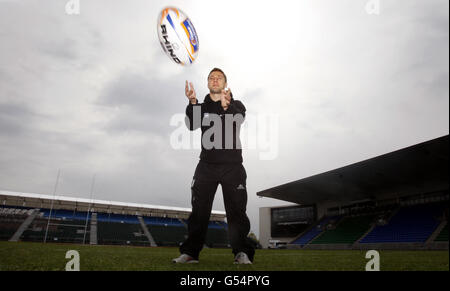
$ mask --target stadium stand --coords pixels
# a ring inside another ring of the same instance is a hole
[[[358,240],[370,227],[371,224],[375,217],[372,215],[364,215],[366,216],[345,217],[340,220],[335,229],[331,229],[324,232],[318,237],[311,242],[311,244],[352,244]]]
[[[412,145],[347,165],[269,188],[257,192],[258,196],[295,203],[297,206],[289,206],[304,212],[309,208],[313,208],[315,213],[312,219],[300,219],[288,222],[292,225],[306,225],[303,229],[281,232],[278,214],[288,206],[266,207],[260,208],[260,237],[263,247],[271,247],[271,241],[277,240],[281,243],[288,243],[288,248],[339,249],[448,249],[448,227],[446,223],[448,218],[449,182],[448,154],[449,150],[449,136],[445,135],[437,138]],[[333,227],[324,231],[312,227],[317,221],[338,214],[343,218]]]
[[[314,225],[292,241],[289,245],[293,248],[303,247],[316,249],[333,248],[356,249],[375,245],[379,247],[396,245],[400,247],[409,244],[415,248],[430,248],[430,243],[448,243],[448,201],[429,202],[425,201],[419,202],[412,200],[407,200],[402,204],[384,205],[380,207],[370,207],[351,209],[345,214],[329,216],[325,216]]]
[[[187,236],[187,227],[185,222],[176,219],[151,217],[153,218],[143,218],[149,231],[153,237],[158,246],[178,246],[183,243]],[[227,228],[225,222],[211,221],[209,224],[205,245],[209,247],[229,247],[227,232]]]
[[[90,213],[88,217],[87,212],[68,211],[69,210],[59,209],[55,209],[51,210],[51,215],[52,219],[73,220],[86,220],[86,218],[90,219]],[[41,215],[41,217],[46,217],[47,219],[50,215],[50,209],[40,209]]]
[[[167,214],[160,210],[161,215],[155,214],[148,216],[140,214],[136,211],[126,211],[128,206],[123,206],[120,210],[123,214],[108,212],[94,212],[80,211],[69,204],[65,210],[60,204],[57,209],[29,207],[14,205],[7,205],[11,195],[8,191],[8,196],[4,197],[3,204],[0,208],[0,240],[72,243],[80,243],[119,245],[152,246],[178,246],[185,240],[187,233],[187,223],[181,218],[173,217],[177,215],[173,208],[168,208]],[[228,247],[227,226],[226,222],[213,220],[209,224],[207,243],[208,247]],[[220,218],[221,214],[215,213],[212,218]],[[13,195],[12,200],[22,198]],[[25,204],[21,199],[18,203]],[[18,237],[13,240],[13,235]],[[179,213],[187,217],[185,213]],[[170,213],[172,217],[166,217]],[[28,195],[34,198],[35,195]]]
[[[0,240],[9,240],[20,226],[25,220],[28,216],[31,210],[31,209],[20,207],[8,207],[2,206],[0,209]]]
[[[68,220],[59,220],[55,219],[51,220],[47,230],[48,218],[36,218],[32,223],[28,229],[24,231],[24,232],[20,238],[21,241],[44,241],[46,232],[47,232],[47,236],[46,241],[49,242],[76,243],[83,243],[84,235],[84,225],[81,224],[75,225],[76,221]]]
[[[97,221],[98,237],[98,244],[113,245],[125,245],[144,246],[149,245],[149,241],[143,232],[141,227],[138,222],[133,223],[127,222],[113,222]]]
[[[445,205],[441,203],[433,203],[431,204],[426,204],[403,207],[394,215],[386,225],[378,225],[366,236],[360,241],[361,244],[368,243],[424,243],[437,227],[441,223],[438,219],[443,213]]]
[[[27,229],[23,233],[19,239],[23,241],[45,241],[52,242],[75,243],[82,243],[86,239],[84,231],[87,227],[86,232],[89,232],[89,224],[85,225],[86,218],[88,217],[87,212],[79,212],[63,210],[59,209],[50,211],[50,209],[41,209],[38,215],[31,223]],[[45,236],[47,232],[47,238]]]
[[[448,232],[448,222],[447,222],[444,227],[436,238],[435,241],[438,242],[447,242],[449,241]]]
[[[183,222],[178,219],[173,218],[155,217],[145,217],[144,221],[147,227],[153,238],[158,246],[178,246],[184,241],[187,234],[187,230]]]
[[[156,225],[169,226],[173,226],[184,227],[184,224],[178,219],[174,218],[154,217],[144,217],[144,222],[148,225]]]
[[[335,222],[339,220],[339,216],[332,216],[328,217],[325,217],[318,221],[318,223],[316,224],[311,228],[294,240],[291,244],[303,246],[307,244],[322,233],[326,228],[327,225],[331,222],[335,223]]]
[[[187,234],[187,230],[184,226],[164,225],[147,225],[147,226],[155,241],[158,246],[179,246],[185,239]]]
[[[226,223],[213,221],[209,223],[208,230],[206,238],[205,245],[209,247],[213,247],[224,248],[229,247],[229,242],[227,230],[227,225],[225,224]]]

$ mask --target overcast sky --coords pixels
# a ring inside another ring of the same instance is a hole
[[[173,122],[183,115],[187,102],[184,92],[185,79],[193,82],[201,102],[207,93],[207,75],[214,66],[225,70],[234,97],[245,104],[248,116],[244,130],[244,165],[247,169],[248,209],[252,231],[259,235],[259,207],[290,204],[286,202],[255,196],[258,191],[334,169],[448,134],[449,130],[449,0],[331,0],[287,1],[236,0],[158,1],[80,0],[80,14],[66,14],[66,0],[0,0],[0,190],[52,194],[57,174],[62,169],[57,195],[88,198],[92,177],[96,175],[94,199],[183,207],[190,207],[190,185],[200,152],[198,148],[175,149],[170,137],[182,129]],[[163,53],[157,37],[156,19],[161,9],[168,5],[177,6],[190,17],[199,35],[200,49],[198,58],[190,68],[176,65]],[[224,210],[222,192],[219,186],[214,205],[214,210]]]

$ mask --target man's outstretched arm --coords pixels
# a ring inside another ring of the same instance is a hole
[[[246,109],[242,102],[237,100],[234,100],[232,94],[230,90],[224,90],[222,91],[221,102],[222,108],[221,113],[224,114],[234,114],[232,115],[241,114],[245,119],[245,115]]]
[[[201,106],[198,102],[197,98],[196,97],[196,93],[192,83],[188,83],[188,81],[186,81],[185,90],[185,94],[188,99],[189,99],[189,103],[186,109],[186,115],[185,122],[188,129],[192,131],[197,129],[201,127]]]

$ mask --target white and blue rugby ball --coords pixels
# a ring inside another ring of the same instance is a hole
[[[199,50],[199,40],[195,29],[189,18],[179,9],[172,7],[165,7],[159,15],[157,26],[158,34],[161,45],[165,53],[176,63],[182,65],[191,65],[197,58]]]

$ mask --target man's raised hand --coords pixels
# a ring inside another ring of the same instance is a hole
[[[195,104],[197,103],[196,94],[195,90],[192,83],[188,83],[188,81],[186,81],[185,88],[185,94],[189,100],[191,104]]]
[[[225,111],[226,110],[227,110],[229,105],[231,101],[231,90],[227,88],[223,90],[222,89],[221,100],[221,104]]]

